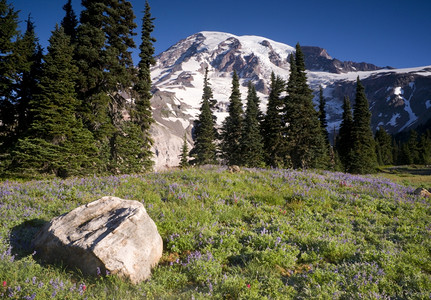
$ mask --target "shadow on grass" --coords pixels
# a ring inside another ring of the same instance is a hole
[[[427,167],[421,166],[422,167],[408,166],[397,166],[395,167],[391,167],[386,169],[389,171],[395,174],[402,174],[419,175],[423,175],[421,176],[427,175],[431,175],[431,167]]]
[[[16,259],[20,259],[34,253],[34,248],[32,244],[32,240],[36,235],[39,230],[48,222],[44,220],[40,219],[33,219],[24,222],[12,228],[10,235],[10,244],[12,248],[12,254],[15,255]]]

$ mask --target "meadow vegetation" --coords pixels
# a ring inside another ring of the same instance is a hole
[[[23,181],[6,180],[0,183],[0,298],[15,299],[300,299],[429,299],[431,291],[431,199],[412,195],[414,187],[399,184],[381,176],[361,176],[323,171],[245,169],[240,173],[232,174],[221,168],[215,167],[209,170],[195,168],[150,174]],[[43,224],[54,217],[106,195],[141,201],[157,225],[164,242],[164,253],[150,280],[134,286],[109,274],[90,278],[66,267],[41,264],[31,245],[31,239]]]

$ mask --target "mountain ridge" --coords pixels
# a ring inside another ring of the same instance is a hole
[[[209,70],[209,79],[214,95],[214,99],[218,100],[218,108],[215,112],[219,126],[227,115],[228,100],[231,92],[231,77],[234,70],[239,74],[242,97],[245,105],[246,86],[250,80],[254,83],[261,101],[261,109],[265,112],[270,83],[270,78],[272,71],[286,81],[290,75],[289,55],[295,51],[294,47],[263,37],[250,35],[238,36],[228,33],[208,31],[203,31],[183,39],[156,57],[156,65],[152,67],[153,90],[159,104],[165,101],[163,112],[169,111],[168,116],[163,116],[160,109],[154,113],[158,124],[163,124],[163,128],[171,132],[176,138],[175,147],[170,145],[172,149],[158,149],[158,140],[155,144],[154,152],[159,154],[156,159],[161,162],[166,161],[168,166],[175,165],[179,160],[178,156],[182,145],[182,137],[186,131],[190,148],[192,144],[190,133],[194,119],[198,116],[203,86],[203,77],[206,66]],[[331,134],[339,125],[342,113],[341,104],[344,96],[349,96],[354,103],[354,85],[358,76],[364,85],[373,115],[372,120],[372,129],[376,130],[379,126],[383,126],[391,133],[397,133],[404,130],[409,130],[431,118],[431,66],[403,69],[396,69],[389,67],[380,67],[367,63],[343,62],[330,56],[327,50],[319,47],[303,46],[309,84],[315,93],[315,100],[317,104],[319,86],[323,87],[325,97],[327,101],[328,130]],[[166,153],[169,158],[161,157],[159,153]],[[184,108],[180,110],[173,109],[172,105]],[[183,132],[182,136],[177,136],[179,131]]]

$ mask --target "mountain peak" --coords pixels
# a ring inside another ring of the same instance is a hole
[[[156,165],[176,165],[179,159],[178,154],[181,150],[185,130],[189,138],[193,122],[198,115],[201,103],[205,68],[209,70],[209,81],[215,98],[218,102],[217,109],[214,113],[220,126],[228,113],[227,109],[231,93],[232,71],[236,71],[240,78],[240,89],[244,103],[249,80],[255,84],[261,103],[261,109],[265,111],[272,72],[287,81],[290,73],[289,55],[295,51],[294,47],[263,37],[250,35],[240,36],[228,33],[211,31],[201,31],[180,41],[156,57],[157,62],[151,73],[155,94],[152,101],[157,127],[154,132],[155,140]],[[342,113],[342,103],[345,95],[354,100],[356,80],[359,75],[365,88],[372,113],[372,127],[384,126],[391,134],[411,128],[428,120],[431,109],[430,89],[431,85],[431,73],[427,67],[401,70],[383,69],[368,63],[344,62],[331,57],[325,49],[319,47],[301,46],[304,55],[309,85],[315,92],[317,101],[319,86],[322,86],[327,103],[328,128],[332,131],[339,126]]]

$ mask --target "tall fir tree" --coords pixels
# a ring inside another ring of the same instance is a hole
[[[124,94],[130,94],[136,75],[136,70],[133,64],[130,48],[135,48],[133,37],[136,26],[134,20],[135,16],[129,1],[121,0],[101,0],[95,1],[83,0],[81,5],[85,8],[81,11],[80,25],[77,31],[77,48],[76,52],[77,62],[80,71],[78,81],[79,98],[84,101],[80,112],[88,128],[93,132],[99,144],[100,156],[104,163],[106,170],[117,171],[117,166],[125,158],[119,156],[120,149],[117,142],[118,137],[125,138],[130,135],[125,132],[126,127],[130,129],[130,124],[124,125],[125,120],[123,116],[127,102]]]
[[[427,129],[424,133],[422,133],[420,140],[420,158],[421,164],[427,165],[431,164],[431,130]]]
[[[0,160],[2,165],[6,161],[2,156],[12,146],[10,140],[15,135],[16,121],[16,114],[15,100],[16,82],[18,79],[17,73],[20,68],[20,61],[16,51],[17,43],[19,36],[18,23],[19,25],[18,13],[11,4],[4,0],[0,0],[0,121]]]
[[[152,83],[151,78],[151,66],[155,64],[154,54],[155,50],[153,44],[157,40],[151,35],[154,29],[154,19],[151,15],[151,9],[148,1],[146,1],[144,15],[142,19],[141,39],[140,52],[139,56],[140,60],[138,66],[138,72],[133,89],[133,93],[135,101],[135,105],[133,106],[130,114],[133,122],[141,129],[140,138],[142,142],[140,152],[143,158],[143,170],[147,170],[151,169],[153,164],[152,157],[151,147],[153,144],[153,139],[151,138],[150,129],[151,125],[154,121],[152,114],[151,102],[150,101],[152,97],[151,88]]]
[[[328,165],[328,156],[317,112],[312,102],[313,98],[312,92],[307,83],[304,56],[298,42],[296,46],[295,60],[294,58],[295,67],[291,69],[287,90],[288,94],[285,101],[285,110],[287,131],[286,132],[291,162],[294,168],[326,168]]]
[[[213,98],[213,93],[209,83],[208,73],[209,71],[207,66],[205,69],[204,78],[203,97],[203,99],[207,99],[209,102],[211,111],[213,115],[213,119],[216,124],[216,117],[214,114],[215,111],[217,107],[217,100]],[[218,133],[216,133],[216,137],[218,138]]]
[[[183,140],[183,144],[180,156],[180,160],[179,167],[182,168],[186,168],[190,166],[188,157],[189,151],[186,134],[184,134]]]
[[[33,110],[34,118],[26,137],[20,140],[15,148],[14,159],[15,169],[26,171],[31,170],[43,173],[53,173],[62,177],[92,173],[97,163],[97,150],[91,133],[83,127],[81,121],[76,118],[76,110],[79,104],[75,92],[75,83],[74,79],[77,73],[77,69],[73,62],[73,47],[70,43],[70,38],[65,34],[63,29],[57,26],[49,41],[48,52],[46,56],[39,85],[40,93],[36,95],[30,104]]]
[[[399,164],[400,150],[400,146],[398,142],[394,137],[392,140],[392,155],[394,164]]]
[[[77,32],[78,22],[77,17],[72,7],[72,0],[67,0],[67,2],[63,7],[64,12],[65,10],[65,15],[61,22],[61,26],[64,28],[65,34],[66,34],[71,37],[71,42],[73,45],[76,41],[77,37]]]
[[[328,148],[329,148],[330,144],[329,140],[329,136],[327,128],[327,121],[326,104],[326,100],[323,95],[323,90],[322,86],[319,86],[319,119],[322,132],[325,142]]]
[[[410,130],[409,135],[407,142],[403,144],[402,151],[402,155],[405,164],[420,164],[421,162],[420,155],[419,138],[418,133],[414,130]]]
[[[365,90],[358,77],[357,79],[356,96],[353,115],[352,134],[352,148],[349,155],[348,172],[362,174],[371,173],[375,172],[377,162],[374,139],[371,129],[371,113],[369,109],[369,104],[365,94]]]
[[[222,133],[222,140],[221,145],[222,155],[228,165],[241,165],[241,138],[243,123],[243,112],[241,98],[241,94],[239,88],[239,78],[236,72],[234,70],[232,81],[232,90],[231,95],[229,99],[228,115],[225,120],[223,124]]]
[[[191,163],[196,165],[213,164],[217,162],[217,147],[216,143],[217,137],[217,131],[215,127],[215,117],[212,112],[210,103],[211,103],[213,93],[208,80],[208,68],[206,68],[205,73],[202,100],[199,117],[194,123],[192,134],[194,142],[194,146],[190,152],[190,156],[193,158]]]
[[[352,130],[353,122],[353,118],[351,106],[349,97],[345,96],[343,103],[343,110],[342,121],[340,127],[336,146],[344,171],[347,171],[349,162],[350,160],[349,156],[351,151],[353,147]]]
[[[105,18],[104,14],[107,7],[103,1],[98,1],[82,0],[83,9],[80,16],[80,24],[77,30],[77,40],[76,55],[79,72],[77,89],[79,99],[83,100],[80,109],[80,113],[86,125],[94,134],[99,143],[99,146],[101,150],[100,155],[106,166],[109,162],[109,137],[113,136],[115,129],[110,118],[109,112],[109,108],[111,100],[108,95],[109,90],[105,83],[106,79],[107,64],[105,61],[105,44],[106,40],[103,28]]]
[[[16,109],[18,117],[18,122],[16,135],[20,136],[27,131],[32,121],[32,117],[29,105],[34,95],[38,93],[38,89],[37,86],[40,79],[42,66],[43,52],[35,33],[35,27],[30,14],[27,20],[27,28],[23,38],[18,41],[19,54],[26,63],[26,65],[23,69],[19,77],[20,79],[17,83],[17,88],[16,92],[17,96],[16,101]]]
[[[285,159],[284,160],[285,142],[283,132],[284,128],[282,122],[282,107],[283,101],[281,98],[281,94],[285,88],[285,82],[273,73],[271,75],[271,84],[267,107],[267,111],[262,123],[261,130],[263,138],[264,151],[265,155],[265,161],[268,166],[275,167],[283,167]]]
[[[262,167],[264,163],[263,141],[260,128],[259,119],[259,106],[258,108],[259,100],[256,91],[255,86],[249,81],[248,87],[247,104],[244,121],[242,134],[240,142],[241,152],[241,161],[243,166],[250,167]]]
[[[381,165],[389,165],[393,164],[392,143],[392,138],[382,126],[380,126],[378,130],[377,130],[375,134],[376,150],[377,160],[380,166]]]

